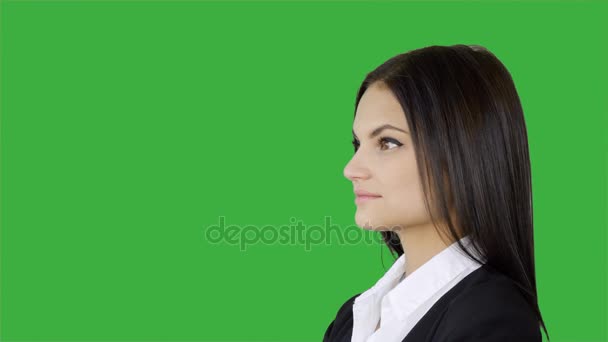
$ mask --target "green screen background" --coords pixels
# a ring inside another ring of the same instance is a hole
[[[512,73],[525,111],[532,159],[537,277],[540,304],[552,341],[607,341],[606,130],[608,5],[604,2],[329,2],[1,1],[1,341],[224,341],[263,340],[319,341],[344,300],[370,287],[392,263],[388,251],[378,243],[319,243],[307,247],[301,243],[255,243],[244,249],[230,243],[210,243],[206,231],[223,217],[227,225],[323,225],[326,217],[341,228],[354,225],[353,186],[343,177],[342,170],[352,155],[351,134],[355,94],[366,73],[396,54],[428,45],[481,44],[496,54]]]

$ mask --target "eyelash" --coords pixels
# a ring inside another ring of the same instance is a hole
[[[378,141],[382,147],[382,143],[392,143],[396,145],[398,146],[396,147],[402,146],[402,144],[396,140],[391,138],[385,137],[380,137],[378,140]],[[359,143],[356,139],[353,139],[352,143],[356,153],[357,149],[358,150],[360,144]],[[389,150],[390,150],[390,148],[386,149]]]

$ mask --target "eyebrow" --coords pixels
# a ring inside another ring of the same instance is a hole
[[[381,126],[380,126],[372,131],[369,136],[371,140],[371,138],[373,138],[381,133],[383,130],[388,129],[396,130],[402,132],[406,134],[410,134],[409,133],[402,129],[391,125],[389,124],[385,124]],[[353,132],[353,136],[357,137],[353,129],[352,134]]]

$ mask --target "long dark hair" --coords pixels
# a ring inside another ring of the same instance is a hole
[[[460,44],[449,46],[429,46],[394,56],[366,75],[356,97],[355,111],[364,92],[372,84],[379,82],[387,87],[399,101],[405,113],[414,147],[427,210],[439,233],[457,242],[459,246],[471,259],[480,261],[459,242],[461,236],[470,235],[474,249],[486,259],[485,264],[512,279],[534,309],[547,337],[549,336],[538,305],[535,273],[531,173],[526,126],[520,100],[510,73],[495,55],[482,46]],[[391,231],[381,231],[382,237],[392,254],[400,257],[404,252],[397,234]]]

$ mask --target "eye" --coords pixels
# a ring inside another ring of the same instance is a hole
[[[353,148],[354,146],[354,150],[356,153],[358,149],[360,144],[359,144],[358,140],[354,139],[352,141]]]
[[[394,139],[386,137],[381,137],[379,140],[380,145],[383,146],[387,146],[383,144],[392,144],[396,146],[395,148],[403,145],[398,141]],[[381,150],[385,150],[385,149],[381,148]],[[388,148],[386,149],[391,149],[392,148]]]

